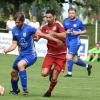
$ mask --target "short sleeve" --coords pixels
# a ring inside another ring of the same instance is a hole
[[[65,23],[67,23],[66,20],[66,18],[63,22],[64,29],[67,30],[68,29],[68,25]]]
[[[46,25],[42,25],[40,28],[40,30],[44,33],[46,33]]]
[[[82,22],[80,20],[80,30],[86,30],[86,28]]]
[[[58,23],[58,32],[60,33],[65,31],[64,28],[63,24],[59,22]]]
[[[36,28],[30,26],[30,30],[29,28],[31,34],[35,34],[37,30]]]
[[[16,38],[14,29],[12,29],[12,39],[15,41],[17,41],[17,38]]]

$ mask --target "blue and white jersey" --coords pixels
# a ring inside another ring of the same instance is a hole
[[[63,25],[64,25],[65,30],[69,30],[68,29],[72,32],[71,33],[66,35],[66,38],[67,46],[70,41],[73,42],[73,46],[75,44],[79,45],[80,43],[80,35],[75,35],[74,36],[73,31],[82,31],[86,29],[82,22],[77,18],[76,18],[73,20],[69,19],[71,18],[66,18],[64,21]]]
[[[36,29],[26,24],[25,24],[21,27],[23,28],[19,28],[15,26],[12,31],[13,39],[17,41],[20,51],[20,54],[24,55],[25,54],[30,54],[34,52],[35,52],[35,47],[34,42],[32,36],[34,33],[35,35]]]

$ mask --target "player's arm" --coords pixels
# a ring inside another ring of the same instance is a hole
[[[69,34],[70,34],[70,30],[68,29],[65,30],[63,25],[58,21],[57,20],[58,24],[57,25],[58,29],[58,33],[51,31],[50,34],[57,37],[62,38],[66,38],[66,35]]]
[[[49,34],[45,34],[39,30],[38,29],[37,33],[36,33],[39,38],[44,38],[48,40],[56,42],[60,44],[63,44],[62,41],[54,37]]]
[[[50,35],[55,36],[61,38],[65,38],[66,36],[66,34],[70,34],[70,30],[66,30],[66,31],[60,33],[52,32],[51,31]]]
[[[74,35],[82,35],[86,33],[86,29],[82,22],[80,20],[79,31],[73,31]]]
[[[15,48],[16,50],[17,45],[17,41],[13,40],[11,46],[7,48],[4,49],[4,53],[7,53],[14,50]]]
[[[78,31],[73,31],[74,35],[82,35],[86,33],[86,30],[82,30]]]

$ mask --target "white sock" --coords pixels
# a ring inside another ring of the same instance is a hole
[[[72,75],[72,72],[68,72],[68,75]]]

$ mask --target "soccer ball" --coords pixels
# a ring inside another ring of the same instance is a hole
[[[5,91],[4,87],[0,85],[0,95],[4,95],[4,91]]]

